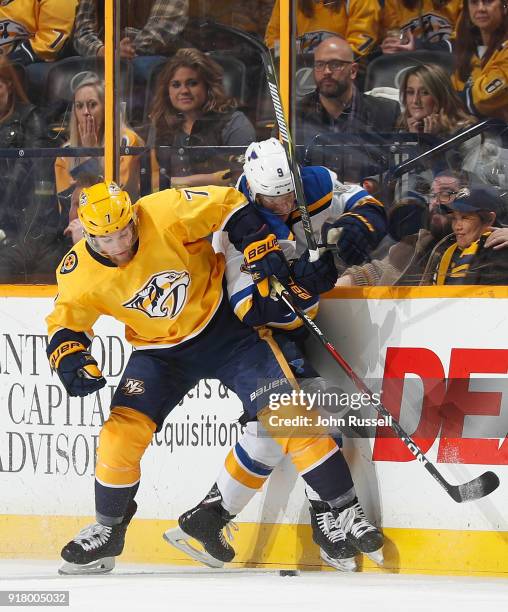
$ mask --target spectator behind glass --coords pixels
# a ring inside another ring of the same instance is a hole
[[[8,61],[5,57],[0,56],[0,148],[16,148],[20,149],[46,147],[50,145],[43,119],[34,105],[30,104],[20,81],[17,70]],[[26,227],[26,212],[32,196],[34,185],[44,180],[48,167],[41,159],[34,164],[30,159],[14,159],[0,158],[0,177],[2,186],[0,192],[0,236],[11,241],[17,239],[18,233]]]
[[[186,25],[188,16],[188,0],[123,0],[120,15],[120,25],[123,36],[120,42],[120,56],[125,59],[133,59],[137,56],[164,55],[171,53],[179,46],[179,35]],[[104,56],[104,0],[80,0],[76,18],[76,25],[73,39],[76,51],[82,56]]]
[[[237,0],[209,0],[207,3],[191,1],[189,8],[189,17],[202,20],[211,19],[219,23],[234,27],[257,35],[261,39],[264,37],[265,31],[273,9],[274,0],[242,0],[241,2]]]
[[[182,43],[180,36],[187,23],[188,17],[189,0],[123,0],[121,4],[120,19],[121,39],[119,43],[119,54],[122,59],[129,60],[133,78],[133,88],[131,94],[131,115],[137,119],[143,115],[146,87],[153,68],[180,47],[188,45]],[[76,18],[76,25],[73,38],[75,48],[79,55],[87,57],[92,56],[104,57],[104,0],[80,0]]]
[[[152,124],[149,143],[156,146],[169,145],[175,147],[204,146],[246,146],[255,139],[255,129],[245,115],[236,109],[237,102],[226,94],[223,84],[223,70],[217,63],[197,49],[181,49],[167,62],[159,76],[150,115]],[[174,152],[158,149],[155,154],[162,173],[172,177],[172,186],[213,184],[226,185],[234,181],[230,171],[229,162],[215,152],[178,150]],[[238,174],[242,172],[238,166]]]
[[[7,56],[10,61],[22,64],[26,66],[40,62],[51,62],[56,60],[72,32],[78,0],[13,0],[0,2],[0,52]]]
[[[448,204],[442,205],[450,220],[453,233],[435,247],[425,270],[421,283],[423,285],[508,285],[508,258],[503,251],[485,247],[486,241],[492,232],[492,227],[496,220],[496,212],[504,207],[496,191],[493,187],[481,186],[462,190]]]
[[[508,121],[508,3],[504,0],[465,0],[463,11],[458,23],[454,51],[456,59],[456,69],[452,78],[454,87],[460,94],[470,112],[478,116],[493,117]]]
[[[381,10],[381,34],[382,38],[381,49],[384,54],[391,54],[421,49],[451,51],[450,37],[454,31],[462,6],[462,0],[384,0],[384,6]]]
[[[385,133],[394,130],[400,110],[397,102],[383,98],[369,96],[360,92],[355,84],[358,68],[351,48],[347,41],[340,37],[330,37],[319,44],[314,53],[314,79],[316,83],[316,89],[302,98],[297,105],[297,144],[309,144],[316,134],[327,132],[354,133],[368,132]]]
[[[398,242],[391,247],[386,257],[382,259],[375,259],[365,265],[348,267],[337,282],[337,286],[374,285],[418,285],[433,248],[451,232],[451,224],[446,213],[439,208],[441,204],[449,203],[465,184],[462,177],[458,174],[450,171],[445,171],[434,178],[429,196],[428,204],[423,209],[420,201],[410,198],[405,198],[393,205],[389,212],[389,232]],[[409,225],[415,226],[412,233],[405,233],[403,228]]]
[[[298,0],[296,26],[301,52],[312,51],[323,40],[326,35],[340,35],[348,41],[356,57],[365,56],[372,52],[377,42],[380,13],[379,0],[335,0],[331,1],[307,0]],[[265,42],[269,48],[275,48],[277,56],[277,49],[279,42],[280,20],[280,2],[276,0],[265,36]]]
[[[400,94],[402,113],[397,124],[400,130],[427,135],[421,143],[424,147],[432,146],[475,124],[477,119],[467,113],[458,95],[454,90],[449,75],[439,65],[427,64],[409,68],[404,72],[401,81]],[[493,169],[500,152],[500,139],[493,133],[483,132],[460,145],[454,150],[432,160],[432,170],[433,174],[446,168],[463,169],[476,175],[486,182],[490,182],[488,171]]]
[[[402,112],[397,125],[402,131],[431,134],[442,136],[450,135],[474,124],[477,120],[466,112],[459,97],[453,88],[449,75],[439,66],[431,64],[426,64],[409,68],[403,72],[400,87],[400,99]]]
[[[92,71],[77,74],[71,83],[71,88],[75,92],[69,125],[69,140],[63,147],[104,147],[104,82]],[[69,202],[74,191],[79,191],[82,185],[87,185],[92,176],[96,180],[103,175],[103,158],[75,157],[58,157],[55,162],[56,185],[62,212],[66,218],[68,210],[71,225],[65,230],[74,238],[73,230],[77,228],[75,204],[69,208]],[[130,194],[134,202],[138,198],[139,172],[138,159],[134,156],[121,156],[120,161],[120,183]],[[121,146],[143,146],[143,141],[133,130],[129,129],[122,119],[121,128]]]

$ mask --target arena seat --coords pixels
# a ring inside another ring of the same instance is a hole
[[[364,90],[369,91],[377,87],[392,87],[399,88],[400,78],[405,69],[414,66],[424,64],[436,64],[442,66],[450,75],[453,70],[453,54],[439,51],[418,50],[412,52],[383,55],[373,60],[368,64],[365,79]]]

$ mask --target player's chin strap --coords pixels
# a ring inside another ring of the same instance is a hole
[[[377,401],[370,403],[387,422],[417,460],[457,503],[479,499],[488,495],[496,489],[500,483],[498,476],[493,471],[488,471],[470,481],[460,485],[453,485],[448,482],[428,459],[414,441],[402,428],[387,409]],[[324,347],[361,392],[372,398],[373,394],[363,381],[354,371],[316,324],[293,300],[290,292],[279,279],[271,276],[271,286],[274,294],[280,298],[294,314],[300,318],[305,326],[311,333]]]

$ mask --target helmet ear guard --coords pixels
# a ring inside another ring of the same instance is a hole
[[[82,225],[85,238],[90,246],[97,252],[102,253],[97,244],[96,237],[103,237],[122,230],[132,222],[134,227],[133,236],[133,244],[137,238],[137,216],[128,193],[122,189],[114,182],[102,182],[82,189],[79,198],[78,217]]]
[[[245,162],[243,167],[252,201],[256,200],[257,195],[275,197],[289,193],[294,191],[294,185],[285,150],[279,141],[273,138],[263,141],[251,143],[245,152]]]

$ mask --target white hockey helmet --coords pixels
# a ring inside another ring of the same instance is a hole
[[[258,194],[271,197],[283,195],[294,191],[294,185],[285,151],[281,143],[275,137],[264,141],[250,143],[245,154],[245,162],[243,168],[248,184],[251,199],[255,201]]]

